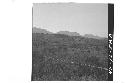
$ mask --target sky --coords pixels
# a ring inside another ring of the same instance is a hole
[[[65,31],[76,32],[80,34],[80,35],[91,34],[96,35],[102,37],[108,37],[108,4],[98,3],[34,3],[33,6],[33,27],[36,27],[48,30],[49,31],[55,33],[59,31]]]

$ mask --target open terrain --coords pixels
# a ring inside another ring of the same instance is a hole
[[[52,34],[36,33],[32,33],[32,81],[73,81],[81,81],[79,80],[88,81],[102,81],[102,80],[106,81],[108,78],[108,39],[106,38],[99,39],[83,37],[81,36],[70,36],[63,34]]]

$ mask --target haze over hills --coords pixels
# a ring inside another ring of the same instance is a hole
[[[64,31],[60,31],[56,33],[51,32],[46,30],[47,29],[43,29],[34,27],[32,29],[32,33],[38,33],[51,34],[62,34],[70,36],[83,36],[81,35],[80,34],[76,32]],[[104,39],[106,37],[102,37],[96,36],[92,34],[86,34],[82,37],[90,38],[99,39]]]
[[[85,34],[84,37],[97,39],[104,39],[104,37],[94,36],[96,35],[90,34]]]
[[[79,33],[75,32],[64,31],[60,31],[56,33],[59,34],[64,34],[70,36],[81,36]]]
[[[44,29],[33,27],[32,29],[32,33],[40,33],[49,34],[53,34],[53,33],[48,31],[45,29]]]

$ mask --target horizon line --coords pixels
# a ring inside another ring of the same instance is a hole
[[[77,33],[81,36],[90,35],[99,37],[104,38],[109,38],[105,36],[103,36],[95,35],[91,33],[87,33],[83,35],[77,32],[65,30],[62,30],[55,32],[50,31],[47,29],[35,26],[31,27],[33,28],[37,28],[42,30],[43,29],[49,32],[56,34],[59,32],[64,31],[70,32]],[[108,34],[107,35],[108,37]]]

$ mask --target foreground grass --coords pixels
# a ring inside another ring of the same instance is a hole
[[[104,81],[102,80],[106,81],[108,77],[107,64],[108,53],[107,52],[107,40],[102,40],[92,39],[80,37],[72,37],[64,35],[60,35],[56,34],[57,35],[43,34],[33,34],[32,47],[32,81]]]

